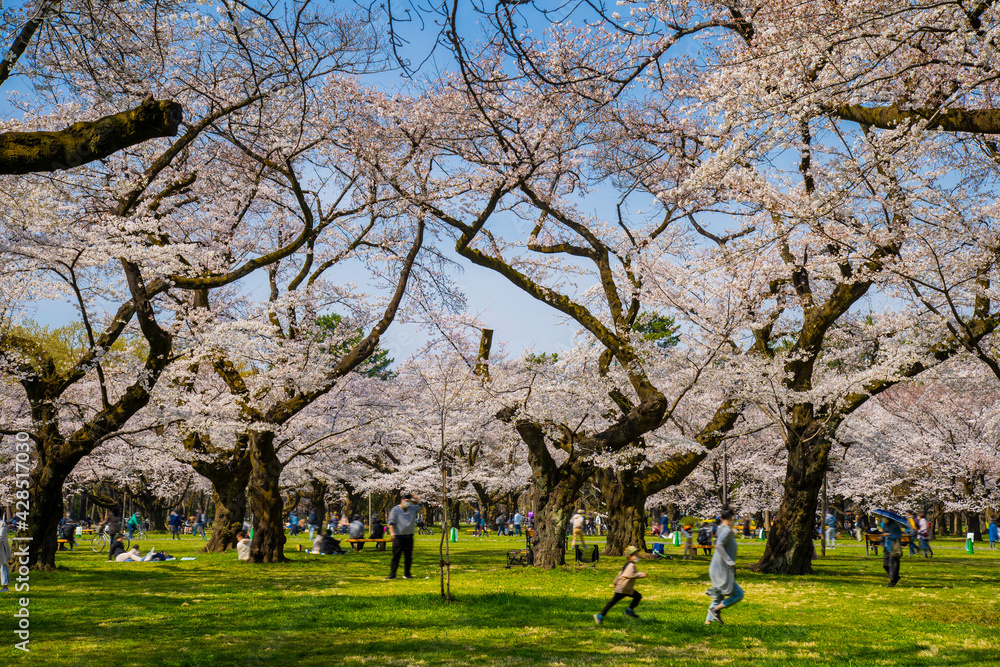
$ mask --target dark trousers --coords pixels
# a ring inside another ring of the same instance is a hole
[[[401,555],[404,560],[404,576],[408,577],[411,576],[411,567],[413,550],[414,538],[412,534],[408,535],[397,535],[393,538],[392,547],[392,556],[389,576],[395,578]]]
[[[889,575],[890,583],[894,584],[899,580],[900,560],[901,556],[894,556],[888,552],[890,551],[884,548],[883,551],[884,555],[883,562],[883,566],[888,575]]]
[[[613,597],[605,606],[600,613],[602,617],[606,615],[614,605],[624,598],[628,597],[632,597],[632,601],[629,606],[629,609],[635,609],[640,602],[642,598],[641,594],[635,590],[633,593],[615,593]]]

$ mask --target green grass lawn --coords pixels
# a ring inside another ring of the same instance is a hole
[[[371,551],[319,558],[294,551],[307,541],[291,539],[287,548],[293,563],[254,567],[227,555],[196,553],[203,543],[188,536],[176,543],[160,535],[149,543],[176,556],[197,556],[189,562],[115,564],[87,550],[58,554],[59,572],[31,574],[31,654],[13,650],[15,593],[0,596],[1,665],[455,665],[694,665],[698,664],[953,665],[997,665],[1000,660],[1000,552],[981,548],[968,556],[957,541],[936,541],[934,559],[904,556],[900,586],[888,589],[879,557],[864,557],[864,549],[849,541],[815,564],[815,576],[775,577],[737,571],[747,599],[725,614],[726,626],[704,626],[708,559],[639,562],[649,576],[637,586],[644,596],[639,620],[624,618],[622,602],[598,628],[592,618],[612,593],[611,583],[623,559],[603,559],[594,570],[538,571],[530,568],[505,570],[505,550],[521,544],[520,538],[474,538],[463,533],[453,548],[452,588],[456,601],[447,606],[439,600],[437,537],[417,537],[413,580],[385,581],[390,554]],[[762,551],[761,542],[740,540],[740,566],[751,564]]]

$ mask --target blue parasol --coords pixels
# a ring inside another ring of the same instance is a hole
[[[891,511],[882,509],[876,509],[872,510],[872,514],[894,521],[908,530],[910,527],[909,520],[901,515]]]

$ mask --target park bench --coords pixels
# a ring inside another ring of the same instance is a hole
[[[385,547],[386,543],[391,542],[393,538],[383,538],[379,539],[365,538],[352,538],[345,540],[352,545],[351,546],[354,551],[360,551],[364,543],[370,542],[376,544],[376,551],[385,551]]]
[[[883,545],[883,539],[881,533],[865,533],[865,539],[866,557],[869,553],[869,547],[874,551],[874,555],[878,556],[878,549]],[[904,534],[900,541],[902,547],[909,547],[911,536]]]
[[[696,555],[698,549],[705,549],[704,555],[708,555],[712,553],[715,547],[713,544],[698,544],[696,543],[692,545]]]
[[[61,546],[62,545],[70,545],[70,540],[63,538],[58,538],[57,540],[57,544]],[[72,546],[70,546],[71,551],[72,550]]]

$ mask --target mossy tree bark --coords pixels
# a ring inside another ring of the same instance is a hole
[[[237,446],[228,462],[214,461],[196,461],[191,464],[197,473],[205,477],[212,483],[215,511],[211,536],[202,551],[209,552],[223,553],[236,547],[236,534],[241,530],[247,514],[247,491],[251,470],[250,456],[246,447]],[[247,438],[237,438],[246,444]]]
[[[818,499],[829,456],[830,442],[824,438],[819,424],[813,424],[807,428],[786,434],[788,456],[782,502],[767,539],[764,554],[753,569],[774,574],[789,574],[796,575],[812,573],[811,557],[813,552],[813,531]]]
[[[565,564],[566,530],[582,485],[594,471],[593,467],[580,460],[579,456],[572,453],[562,464],[558,464],[548,451],[543,430],[538,424],[522,419],[516,426],[518,433],[528,447],[528,458],[533,474],[531,499],[534,504],[534,534],[531,540],[535,566],[548,569]]]
[[[22,174],[69,169],[105,158],[123,149],[156,138],[176,136],[182,117],[182,107],[179,103],[148,98],[135,108],[88,122],[78,122],[60,131],[18,132],[0,133],[0,174]]]
[[[615,472],[604,470],[598,476],[597,482],[601,486],[604,501],[609,509],[607,537],[604,553],[607,555],[620,556],[629,545],[635,546],[645,551],[647,547],[645,539],[646,523],[645,505],[648,495],[633,471],[623,471]]]
[[[250,553],[250,561],[254,563],[279,563],[288,561],[283,552],[283,547],[286,541],[284,525],[284,501],[280,492],[279,481],[283,466],[279,461],[275,447],[275,437],[272,431],[252,432],[249,437],[249,450],[252,469],[249,482],[250,500],[250,508],[254,518],[254,532]]]

